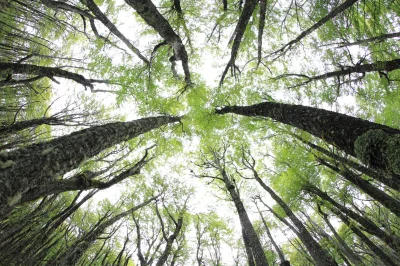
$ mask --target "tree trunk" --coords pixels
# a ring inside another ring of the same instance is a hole
[[[190,73],[188,63],[188,56],[185,48],[181,39],[175,32],[169,23],[162,15],[157,9],[151,0],[125,0],[125,2],[135,10],[150,27],[154,28],[154,30],[158,32],[160,36],[166,40],[169,45],[173,48],[174,52],[174,59],[178,61],[182,59],[182,64],[185,75],[185,80],[188,85],[191,85]]]
[[[306,106],[285,104],[273,102],[264,102],[250,106],[227,106],[216,110],[217,114],[233,113],[248,116],[259,116],[268,117],[282,123],[290,125],[303,130],[335,146],[349,154],[358,158],[367,165],[400,174],[400,130],[392,128],[335,112],[325,110]]]
[[[175,225],[175,229],[173,233],[166,239],[167,241],[165,248],[156,264],[156,266],[161,266],[165,264],[170,254],[172,249],[172,245],[175,240],[178,236],[180,231],[181,231],[183,223],[183,218],[181,217],[179,217],[177,222]]]
[[[140,204],[126,211],[121,213],[97,226],[94,230],[83,236],[79,239],[61,255],[57,257],[58,263],[54,264],[54,261],[48,263],[51,263],[47,265],[74,265],[79,261],[82,256],[95,240],[103,233],[106,228],[110,226],[124,217],[141,208],[147,205],[157,198],[153,197]]]
[[[242,229],[245,235],[249,240],[250,247],[253,254],[254,260],[257,266],[269,266],[268,262],[265,256],[263,248],[260,242],[257,234],[249,218],[245,208],[242,202],[238,193],[237,193],[235,185],[231,182],[224,168],[220,164],[219,159],[215,153],[213,153],[214,161],[217,166],[217,168],[221,175],[224,182],[226,188],[235,206],[238,213]]]
[[[390,247],[397,252],[400,252],[400,242],[399,238],[394,235],[392,236],[388,234],[384,231],[379,228],[376,224],[369,219],[363,216],[361,216],[355,212],[338,203],[334,200],[326,193],[322,191],[318,188],[314,186],[309,184],[305,189],[306,191],[310,193],[318,196],[322,199],[328,202],[345,214],[358,223],[363,226],[363,230],[364,230],[370,234],[376,236],[384,242]]]
[[[353,232],[355,234],[375,253],[384,264],[385,265],[389,265],[394,266],[399,265],[394,262],[393,263],[392,259],[370,240],[371,239],[364,234],[353,224],[352,224],[350,220],[338,210],[334,208],[332,208],[332,212],[334,212]]]
[[[363,266],[365,265],[361,260],[353,251],[347,244],[339,235],[336,231],[335,229],[330,222],[327,215],[322,211],[320,206],[318,204],[318,211],[321,215],[323,219],[333,234],[338,243],[339,248],[341,249],[346,256],[351,262],[353,264],[357,266]]]
[[[40,186],[76,168],[87,159],[96,155],[105,149],[138,136],[163,125],[179,121],[179,117],[162,116],[139,119],[129,122],[116,122],[100,126],[96,126],[72,133],[72,134],[60,137],[47,142],[36,144],[0,155],[1,170],[0,173],[0,217],[2,217],[10,211],[21,199],[23,194],[30,189]]]
[[[379,189],[374,186],[369,182],[348,169],[342,168],[337,167],[329,163],[322,159],[318,158],[317,157],[317,161],[323,165],[331,169],[344,178],[360,189],[366,194],[381,204],[397,216],[400,217],[400,202],[394,198],[390,196],[383,191]]]
[[[390,177],[386,177],[382,174],[349,159],[336,154],[310,142],[305,140],[299,136],[290,132],[287,132],[292,136],[296,138],[313,149],[331,158],[360,172],[378,181],[395,190],[400,191],[400,176],[392,175]]]
[[[52,79],[55,77],[59,77],[72,80],[86,87],[93,89],[92,80],[88,79],[81,75],[76,73],[71,72],[55,67],[47,67],[28,64],[10,63],[0,62],[0,72],[2,76],[5,75],[19,74],[34,75],[38,76],[39,78],[43,77],[47,77]],[[0,87],[8,85],[7,81],[0,82]],[[12,80],[8,83],[12,84]]]
[[[223,170],[222,175],[225,182],[225,185],[234,203],[239,216],[243,231],[249,240],[251,250],[255,261],[257,266],[267,266],[269,265],[264,253],[263,247],[262,246],[251,222],[249,218],[242,202],[238,194],[235,189],[235,187],[229,179],[225,171]]]
[[[297,218],[290,208],[273,190],[264,183],[255,171],[253,171],[254,176],[257,181],[271,196],[281,207],[285,212],[293,223],[298,229],[298,236],[304,244],[312,257],[316,263],[317,266],[324,266],[331,265],[336,266],[338,265],[332,257],[319,245],[317,241],[314,240],[301,221]]]
[[[242,236],[245,247],[245,251],[247,256],[248,266],[255,266],[254,258],[251,246],[250,241],[247,235],[246,234],[244,229],[242,227]]]
[[[271,241],[271,242],[275,249],[278,254],[280,260],[282,265],[285,261],[286,261],[284,255],[282,251],[273,238],[268,226],[260,210],[259,209],[257,204],[256,203],[257,210],[261,218],[265,229],[268,236]]]

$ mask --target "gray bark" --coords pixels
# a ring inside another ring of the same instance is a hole
[[[3,154],[0,154],[1,169],[0,170],[0,217],[10,211],[21,199],[24,193],[33,188],[41,186],[47,182],[51,182],[56,178],[76,168],[87,159],[96,155],[105,149],[113,146],[121,142],[134,138],[151,130],[167,124],[177,122],[181,118],[166,116],[160,116],[140,119],[128,122],[117,122],[104,125],[91,127],[68,135],[57,138],[47,142],[36,144]]]

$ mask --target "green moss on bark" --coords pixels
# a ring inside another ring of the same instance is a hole
[[[354,144],[354,151],[357,156],[361,161],[370,166],[375,167],[382,168],[391,172],[398,174],[400,174],[400,134],[389,134],[379,129],[374,130],[370,130],[358,137]]]

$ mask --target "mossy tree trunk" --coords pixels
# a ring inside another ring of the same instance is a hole
[[[96,155],[105,149],[138,136],[163,125],[179,121],[179,117],[163,116],[140,119],[128,122],[117,122],[104,125],[91,127],[65,136],[60,137],[44,143],[35,144],[7,153],[0,154],[0,218],[11,211],[13,206],[19,203],[24,194],[31,189],[38,187],[48,182],[52,182],[56,178],[76,168],[87,159]]]
[[[391,172],[396,174],[400,174],[400,130],[365,120],[334,112],[316,108],[299,105],[295,105],[272,102],[265,102],[249,106],[228,106],[215,110],[217,114],[233,113],[246,116],[256,116],[268,117],[282,123],[290,125],[303,130],[335,146],[349,154],[356,157],[369,166]]]

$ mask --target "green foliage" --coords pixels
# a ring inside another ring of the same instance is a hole
[[[96,4],[151,64],[147,66],[96,18],[94,22],[100,38],[95,34],[88,18],[74,12],[44,6],[45,1],[1,1],[0,61],[55,67],[81,75],[88,79],[106,80],[106,84],[92,83],[99,92],[83,91],[83,87],[49,75],[36,81],[13,84],[9,81],[33,78],[30,74],[11,74],[10,70],[0,70],[0,126],[9,126],[16,122],[51,116],[70,100],[78,105],[77,110],[96,110],[82,124],[66,127],[47,125],[36,126],[0,137],[1,156],[9,151],[76,131],[88,126],[165,114],[182,117],[181,122],[155,130],[106,150],[87,160],[71,173],[53,178],[65,181],[76,173],[87,171],[102,172],[94,181],[107,181],[139,161],[148,147],[148,161],[141,169],[141,173],[97,194],[95,198],[78,209],[43,241],[39,240],[47,223],[71,204],[77,192],[68,192],[52,197],[41,206],[37,200],[18,207],[0,225],[0,242],[3,233],[31,220],[7,246],[17,249],[11,251],[0,245],[7,264],[16,257],[32,258],[44,250],[43,261],[54,258],[95,226],[105,214],[115,215],[163,191],[157,203],[167,234],[172,233],[177,217],[184,217],[184,227],[172,249],[179,256],[176,264],[195,264],[196,231],[205,231],[199,243],[205,254],[204,264],[228,266],[228,246],[238,250],[238,266],[245,257],[240,228],[233,223],[238,218],[232,209],[218,206],[233,206],[220,191],[220,180],[200,182],[192,176],[200,172],[218,176],[210,167],[199,164],[199,159],[211,159],[210,150],[222,151],[226,147],[225,167],[230,179],[234,179],[242,200],[252,220],[252,199],[259,194],[271,207],[273,202],[252,178],[253,173],[243,165],[243,148],[255,158],[255,169],[263,180],[285,201],[296,214],[300,211],[311,212],[315,218],[315,203],[328,207],[326,202],[304,192],[305,185],[311,184],[326,192],[339,202],[363,214],[392,234],[398,234],[396,216],[372,201],[356,186],[342,180],[337,174],[316,162],[316,156],[323,157],[286,133],[295,131],[292,127],[279,125],[273,121],[232,115],[215,115],[215,108],[232,105],[249,105],[265,101],[301,104],[342,112],[396,128],[400,126],[399,106],[400,96],[400,70],[349,74],[311,81],[307,78],[360,65],[388,61],[399,58],[400,45],[397,38],[374,41],[364,41],[384,34],[397,32],[400,13],[398,1],[379,0],[358,2],[292,46],[284,53],[273,53],[309,28],[343,2],[320,0],[297,2],[268,0],[261,59],[258,63],[258,43],[259,5],[255,10],[244,32],[234,67],[228,73],[222,87],[216,85],[231,53],[229,39],[236,34],[235,27],[242,10],[243,1],[228,0],[228,10],[223,10],[221,1],[181,1],[182,15],[178,13],[171,0],[154,1],[156,7],[183,41],[188,55],[192,85],[185,84],[181,61],[176,61],[174,73],[170,59],[174,54],[171,43],[155,48],[165,39],[150,26],[126,2],[96,0]],[[129,265],[137,265],[136,250],[138,235],[134,216],[138,221],[143,239],[156,241],[154,246],[143,243],[143,250],[148,249],[157,259],[166,242],[161,235],[161,223],[153,203],[106,230],[101,238],[95,241],[80,261],[80,265],[115,265],[119,257]],[[360,137],[355,146],[358,159],[369,165],[376,156],[373,152],[383,153],[390,171],[400,174],[399,136],[388,137],[382,131],[372,131]],[[372,261],[371,251],[336,218],[331,217],[340,236],[367,263]],[[299,246],[299,240],[288,234],[293,246],[280,236],[284,251],[293,265],[312,265],[309,258]],[[306,140],[344,156],[334,148],[304,133],[298,133]],[[341,264],[337,247],[325,239],[319,241]],[[192,206],[190,200],[197,197],[200,190],[205,195],[202,204],[211,201],[207,206]],[[396,199],[398,193],[375,181],[370,182]],[[266,244],[265,254],[269,262],[277,262],[276,253]],[[88,12],[81,2],[68,1],[64,3]],[[287,215],[278,205],[272,207],[283,218]],[[391,250],[376,238],[378,245],[391,255]],[[220,262],[216,259],[218,250],[224,253]],[[67,93],[69,100],[54,100]],[[321,219],[315,219],[322,228],[326,228]],[[129,247],[121,253],[126,238]],[[11,161],[1,161],[0,165],[5,166]],[[351,43],[365,40],[356,46]],[[26,187],[23,193],[34,188]],[[167,261],[171,265],[172,254]],[[28,243],[23,248],[19,243]]]

